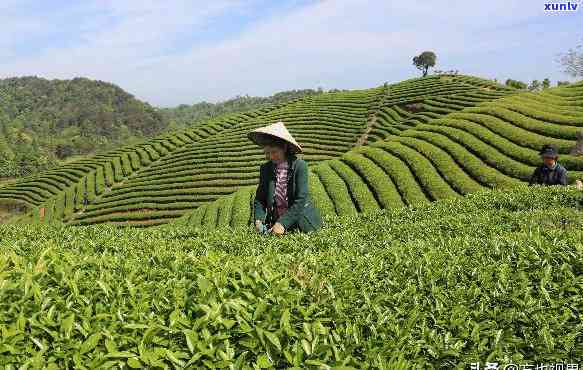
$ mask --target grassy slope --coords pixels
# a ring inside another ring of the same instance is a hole
[[[563,88],[557,88],[538,93],[526,93],[504,97],[464,108],[460,104],[444,103],[439,108],[441,115],[431,111],[436,98],[426,100],[422,111],[401,120],[395,119],[382,121],[383,125],[394,132],[385,131],[384,140],[379,139],[367,146],[356,148],[338,158],[311,166],[310,185],[312,195],[317,206],[326,215],[343,215],[380,209],[400,207],[405,204],[420,204],[439,199],[454,198],[487,188],[511,188],[528,181],[535,167],[541,163],[537,152],[544,143],[555,143],[561,154],[560,162],[568,168],[570,184],[583,177],[583,157],[568,154],[576,142],[576,133],[583,130],[583,83]],[[200,207],[177,221],[197,226],[212,227],[223,224],[233,226],[250,222],[249,200],[255,191],[253,186],[241,189],[234,195]],[[432,119],[423,120],[428,111],[434,115]],[[462,101],[459,96],[452,96],[451,101]]]
[[[398,353],[418,368],[465,368],[478,359],[517,363],[570,362],[583,358],[583,329],[580,318],[583,307],[583,193],[569,188],[523,188],[510,192],[481,192],[464,198],[440,201],[425,206],[333,219],[320,233],[290,235],[283,239],[261,237],[243,229],[206,232],[171,225],[143,230],[102,225],[78,228],[41,225],[0,225],[0,264],[4,288],[0,290],[1,363],[42,366],[52,362],[59,367],[110,365],[157,366],[190,363],[193,367],[226,366],[232,363],[270,365],[270,357],[277,367],[319,368],[318,363],[347,368],[397,368],[385,360]]]

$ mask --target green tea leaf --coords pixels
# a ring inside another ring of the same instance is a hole
[[[61,331],[64,332],[66,338],[69,338],[71,334],[75,316],[76,315],[72,314],[66,317],[66,318],[62,320],[61,327]]]
[[[127,351],[119,351],[117,352],[112,352],[107,354],[106,357],[109,358],[128,358],[137,357],[137,354]]]
[[[94,349],[98,344],[102,336],[101,333],[95,333],[91,335],[90,335],[88,339],[83,342],[80,348],[80,353],[83,354],[88,352]]]
[[[141,368],[143,367],[141,363],[138,358],[134,357],[127,359],[127,365],[131,368]]]
[[[260,368],[270,368],[272,365],[270,360],[268,356],[264,354],[262,354],[258,356],[257,361],[257,366]]]
[[[276,347],[278,351],[281,351],[281,345],[279,340],[276,334],[266,331],[263,332],[263,333],[272,344]]]

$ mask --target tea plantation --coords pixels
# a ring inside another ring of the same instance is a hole
[[[398,369],[465,369],[475,362],[530,363],[583,361],[583,194],[573,186],[544,188],[525,185],[540,160],[538,151],[543,144],[556,144],[571,184],[583,177],[583,156],[573,152],[583,128],[583,82],[536,92],[514,90],[488,80],[462,75],[435,75],[369,89],[318,94],[248,112],[220,116],[194,126],[68,164],[46,172],[0,184],[2,217],[17,205],[27,210],[0,227],[0,364],[7,368],[60,368]],[[305,150],[301,157],[309,162],[309,186],[312,199],[325,218],[324,228],[316,233],[268,237],[252,232],[251,207],[264,154],[245,137],[247,132],[281,119]]]
[[[281,239],[255,235],[246,228],[223,228],[207,231],[176,225],[145,229],[119,228],[109,225],[78,227],[58,225],[0,225],[0,363],[28,368],[195,368],[396,369],[469,368],[470,362],[528,363],[583,360],[583,193],[572,188],[519,188],[509,192],[487,191],[415,207],[378,211],[366,215],[328,218],[326,227],[319,233],[290,235]]]
[[[59,169],[24,179],[14,184],[0,188],[0,198],[21,201],[33,210],[22,221],[29,222],[40,219],[40,207],[45,209],[43,222],[61,222],[78,225],[101,223],[120,223],[138,226],[147,226],[166,223],[212,201],[233,193],[242,187],[255,185],[257,181],[257,168],[263,160],[261,150],[247,140],[244,134],[250,130],[282,119],[305,150],[304,159],[314,164],[340,157],[352,149],[396,135],[402,135],[409,129],[469,106],[515,94],[515,91],[487,80],[466,76],[457,76],[418,78],[367,90],[327,93],[248,113],[220,117],[186,130],[157,138],[136,146],[132,146],[66,165]],[[83,201],[85,190],[89,203],[85,208]],[[577,97],[578,89],[566,90]],[[413,108],[418,105],[422,106],[420,112]]]
[[[568,154],[575,145],[577,131],[583,131],[583,83],[568,88],[552,89],[544,92],[515,94],[490,101],[483,101],[476,106],[463,108],[460,104],[444,104],[438,110],[435,104],[438,98],[429,99],[423,104],[429,110],[406,117],[401,117],[402,121],[376,120],[376,124],[387,128],[386,135],[366,146],[358,146],[335,159],[311,165],[310,190],[315,203],[324,215],[344,215],[422,204],[439,199],[455,198],[487,188],[510,189],[526,182],[540,163],[538,152],[545,143],[555,144],[561,153],[560,162],[569,169],[570,183],[583,178],[583,157]],[[251,222],[250,204],[256,186],[250,186],[200,207],[176,222],[208,227],[243,225]],[[450,99],[466,100],[456,95]]]

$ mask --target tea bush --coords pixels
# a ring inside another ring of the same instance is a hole
[[[182,225],[167,225],[143,230],[102,225],[82,227],[55,225],[0,225],[0,363],[7,367],[50,368],[171,368],[418,369],[468,368],[470,362],[531,363],[568,360],[573,363],[583,358],[583,193],[572,188],[520,188],[509,192],[487,191],[421,206],[329,219],[320,233],[292,234],[279,238],[256,235],[247,228],[220,228],[209,232]]]

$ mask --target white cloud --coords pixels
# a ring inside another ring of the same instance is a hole
[[[218,100],[245,93],[266,95],[284,89],[317,87],[362,88],[375,86],[386,80],[393,81],[411,77],[416,73],[410,62],[413,55],[425,49],[436,50],[441,69],[458,68],[463,72],[488,70],[484,56],[489,53],[508,60],[508,73],[519,69],[511,59],[532,53],[530,49],[541,45],[563,30],[551,30],[541,37],[527,25],[527,21],[542,15],[543,1],[527,2],[519,0],[494,0],[486,2],[448,1],[359,1],[339,0],[319,1],[269,19],[262,19],[232,37],[210,43],[197,42],[183,47],[179,53],[168,54],[168,45],[183,33],[214,27],[214,19],[225,14],[252,11],[255,2],[231,1],[196,2],[183,0],[163,1],[120,1],[109,0],[92,3],[108,16],[83,31],[84,44],[66,48],[52,47],[33,57],[20,58],[8,63],[0,63],[0,73],[15,75],[34,74],[50,77],[68,78],[79,75],[113,82],[153,104],[172,105],[203,100]],[[112,25],[109,19],[122,20]],[[470,61],[460,65],[453,61]],[[479,55],[474,61],[471,55]]]

